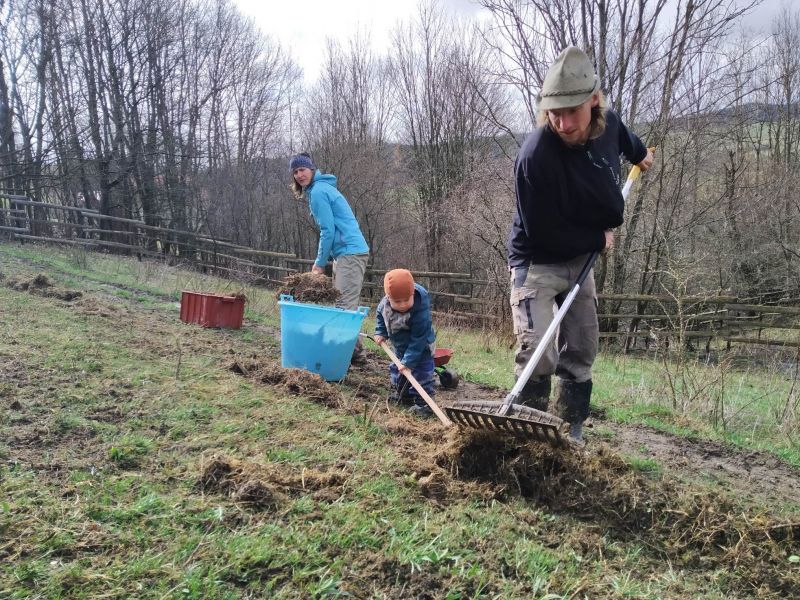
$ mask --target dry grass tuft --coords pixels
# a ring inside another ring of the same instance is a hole
[[[298,471],[287,465],[241,461],[221,454],[216,454],[207,459],[201,459],[198,482],[202,491],[222,493],[251,508],[259,510],[275,510],[288,503],[288,498],[309,494],[319,501],[331,501],[339,497],[347,481],[347,475],[344,470],[339,469],[328,471],[302,468]]]
[[[329,383],[317,374],[300,369],[291,368],[287,369],[282,367],[275,361],[267,359],[262,360],[253,358],[246,360],[236,360],[228,366],[229,370],[259,382],[274,386],[292,395],[306,397],[315,402],[328,407],[337,408],[343,406],[344,398],[338,387]]]
[[[285,279],[283,284],[275,296],[279,299],[281,295],[286,294],[293,296],[295,301],[299,302],[331,304],[335,303],[341,295],[340,291],[333,287],[332,279],[322,274],[307,272],[309,273],[298,273],[290,275]]]
[[[44,297],[54,298],[66,301],[70,301],[82,296],[82,292],[63,289],[55,287],[48,277],[44,274],[39,274],[31,278],[19,280],[13,278],[6,280],[6,286],[16,291],[23,291]]]

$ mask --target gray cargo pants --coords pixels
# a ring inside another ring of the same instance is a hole
[[[342,293],[335,305],[336,307],[355,311],[359,305],[369,254],[359,254],[357,255],[343,255],[333,261],[333,286]],[[359,360],[364,359],[365,355],[360,336],[356,342],[353,355],[354,359]]]
[[[519,344],[515,356],[515,375],[520,375],[554,317],[554,307],[562,302],[572,288],[589,255],[582,255],[564,263],[540,265],[532,265],[528,268],[513,268],[511,275],[511,304],[515,335]],[[584,382],[591,379],[591,368],[597,354],[599,332],[595,286],[592,272],[587,277],[560,325],[556,343],[552,342],[534,370],[530,380],[537,381],[555,373],[560,378],[577,382]]]
[[[350,310],[356,310],[359,305],[362,288],[369,255],[365,254],[343,255],[333,261],[333,286],[342,293],[336,302],[335,307]]]

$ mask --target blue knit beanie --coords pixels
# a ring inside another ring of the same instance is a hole
[[[296,169],[301,168],[307,168],[313,171],[315,167],[309,153],[303,152],[292,157],[289,164],[292,174]]]

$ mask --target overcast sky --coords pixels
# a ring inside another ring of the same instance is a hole
[[[358,32],[369,32],[373,47],[380,52],[388,46],[390,33],[399,21],[408,20],[416,13],[418,2],[414,0],[304,0],[296,2],[289,0],[232,0],[244,14],[253,17],[263,32],[269,34],[290,50],[303,69],[307,81],[313,81],[317,76],[326,38],[330,37],[345,42]],[[473,17],[484,10],[472,0],[438,0],[445,12]]]
[[[345,42],[358,32],[369,31],[374,49],[382,52],[387,46],[391,31],[400,20],[407,20],[416,14],[418,0],[303,0],[296,2],[284,0],[233,0],[244,14],[254,17],[258,27],[289,49],[304,71],[306,81],[314,81],[317,77],[326,39],[330,37]],[[756,29],[767,29],[782,5],[793,6],[792,0],[764,0],[759,8],[747,18],[747,26]],[[472,18],[487,14],[474,0],[440,0],[440,4],[446,12]],[[749,0],[735,0],[741,5]]]

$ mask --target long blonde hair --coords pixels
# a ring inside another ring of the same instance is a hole
[[[292,192],[297,200],[305,200],[305,193],[304,189],[297,182],[292,175],[292,182],[289,187]]]
[[[607,99],[602,91],[598,90],[596,93],[598,97],[598,104],[591,109],[591,117],[589,135],[589,139],[596,139],[604,132],[606,125],[606,112],[608,108]],[[540,110],[537,113],[536,126],[549,126],[548,110]]]

